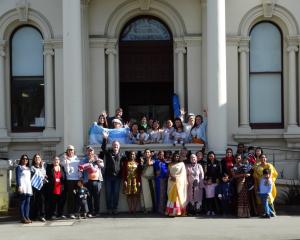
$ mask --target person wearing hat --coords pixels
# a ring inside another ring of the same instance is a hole
[[[108,124],[109,128],[114,128],[114,124],[113,120],[117,119],[120,120],[121,124],[121,128],[124,124],[124,122],[122,118],[123,113],[123,109],[119,107],[120,108],[117,108],[115,112],[115,116],[111,117],[108,118]]]
[[[73,145],[68,145],[66,149],[66,151],[61,162],[62,166],[64,166],[66,173],[67,180],[66,183],[67,211],[70,218],[75,219],[75,205],[76,205],[75,201],[75,196],[73,192],[73,189],[75,189],[77,185],[77,181],[79,180],[79,174],[78,167],[80,163],[80,159],[75,155],[75,149]]]
[[[94,150],[91,146],[87,146],[86,149],[86,155],[79,166],[79,170],[81,174],[81,177],[87,188],[89,190],[88,205],[89,210],[88,217],[97,216],[99,215],[100,211],[100,193],[103,179],[101,169],[105,168],[104,167],[104,161],[97,156],[94,152]]]
[[[127,127],[123,127],[121,120],[116,118],[117,119],[113,119],[112,122],[114,126],[114,128],[113,129],[109,129],[108,140],[109,143],[112,143],[113,141],[117,141],[121,143],[121,144],[125,144],[129,143],[129,135],[130,129],[126,126]],[[104,133],[103,134],[104,136]]]

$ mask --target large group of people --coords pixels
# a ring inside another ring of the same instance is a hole
[[[54,219],[66,218],[65,213],[70,219],[100,216],[100,196],[103,185],[105,190],[107,214],[118,214],[119,195],[120,191],[127,197],[128,211],[132,214],[141,209],[145,212],[154,212],[170,216],[180,216],[202,214],[209,216],[222,215],[235,215],[239,217],[247,217],[260,215],[267,218],[275,216],[274,201],[276,194],[275,181],[277,177],[277,172],[273,165],[267,162],[267,158],[260,147],[249,147],[246,152],[244,144],[239,144],[235,156],[231,148],[227,149],[224,157],[219,161],[213,151],[209,151],[205,159],[207,116],[207,111],[204,111],[204,116],[192,114],[188,114],[185,123],[183,115],[172,120],[168,119],[161,129],[158,120],[148,119],[145,115],[138,121],[131,119],[126,125],[122,117],[123,110],[119,107],[113,117],[108,117],[105,112],[101,113],[97,122],[93,123],[89,130],[89,143],[87,147],[85,156],[81,159],[76,156],[74,146],[68,145],[62,159],[57,156],[53,157],[51,164],[45,164],[40,154],[35,154],[30,165],[28,156],[24,154],[20,158],[16,171],[17,190],[20,197],[20,214],[22,223],[31,223],[31,219],[43,221]],[[121,152],[119,147],[123,144],[148,144],[146,143],[178,144],[182,145],[181,151],[153,151],[146,146],[144,152],[136,151]],[[196,153],[189,152],[184,143],[202,144]],[[95,154],[93,144],[101,144],[101,152]]]
[[[217,160],[214,151],[208,151],[206,158],[202,149],[195,153],[191,153],[184,147],[179,151],[153,151],[146,149],[142,152],[129,151],[124,153],[120,151],[120,143],[114,139],[110,148],[107,147],[109,133],[104,133],[100,153],[96,154],[92,146],[86,147],[86,155],[82,160],[76,156],[74,146],[68,145],[63,158],[54,157],[51,164],[45,164],[39,154],[35,154],[30,165],[28,155],[22,155],[16,170],[16,180],[20,203],[20,215],[22,223],[30,223],[34,220],[44,221],[57,219],[72,218],[84,218],[96,216],[100,216],[100,194],[104,183],[107,214],[118,214],[119,195],[120,191],[126,196],[129,214],[133,214],[137,211],[152,212],[169,216],[181,216],[201,214],[207,216],[213,216],[218,215],[243,217],[260,216],[266,218],[274,217],[276,214],[273,202],[276,196],[275,182],[277,177],[277,172],[274,166],[267,162],[267,158],[260,147],[254,148],[249,146],[249,151],[244,151],[244,145],[240,143],[234,156],[232,148],[227,149],[224,158]],[[67,201],[67,208],[64,207]]]
[[[187,143],[196,143],[205,145],[207,141],[206,133],[207,123],[207,111],[204,109],[204,116],[200,115],[196,115],[193,113],[189,113],[185,119],[183,109],[182,114],[174,119],[167,119],[161,126],[159,121],[151,118],[148,119],[144,114],[139,120],[135,119],[131,119],[125,124],[122,117],[123,111],[120,107],[116,111],[115,116],[109,118],[104,110],[100,115],[97,122],[95,122],[90,126],[89,133],[89,144],[93,145],[97,144],[101,145],[103,141],[103,135],[108,134],[108,142],[111,143],[115,140],[119,141],[122,144],[154,144],[158,143],[163,144],[171,144],[175,145],[177,144],[184,145]]]

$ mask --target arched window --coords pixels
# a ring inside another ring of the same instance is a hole
[[[41,131],[44,129],[44,121],[45,117],[44,108],[44,77],[43,54],[43,39],[41,33],[36,28],[29,26],[24,26],[17,29],[12,35],[10,40],[11,60],[11,124],[13,132],[18,132]]]
[[[282,67],[282,36],[281,32],[277,26],[270,22],[261,22],[254,26],[251,31],[250,36],[250,76],[249,80],[250,94],[250,126],[253,128],[283,128],[283,100]]]

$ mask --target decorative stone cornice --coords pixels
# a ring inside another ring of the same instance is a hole
[[[248,37],[241,37],[238,43],[238,51],[241,52],[249,52],[249,46],[250,38]]]
[[[241,36],[238,36],[230,35],[226,37],[226,44],[232,46],[238,46],[239,42],[240,42]]]
[[[48,39],[43,41],[44,47],[45,48],[58,49],[63,48],[63,40],[61,39]]]
[[[300,42],[300,36],[298,35],[294,35],[296,36],[287,36],[286,38],[288,45],[288,47],[293,46],[298,46]]]
[[[184,41],[185,41],[187,47],[200,46],[201,46],[202,38],[202,36],[198,35],[200,36],[188,36],[184,37]]]
[[[104,48],[106,47],[107,39],[108,38],[90,38],[89,41],[89,46],[92,48]]]
[[[186,43],[184,39],[185,38],[174,38],[174,44],[175,48],[181,48],[181,47],[185,48],[186,47]]]
[[[0,57],[5,57],[6,54],[5,53],[6,41],[4,40],[0,40]]]
[[[140,8],[142,11],[146,11],[150,9],[151,1],[152,0],[138,0],[140,7]]]
[[[16,9],[18,13],[19,17],[18,15],[19,21],[23,22],[27,22],[28,20],[28,14],[29,2],[28,4],[27,0],[19,0],[16,4]]]

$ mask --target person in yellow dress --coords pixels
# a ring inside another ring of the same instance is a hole
[[[261,154],[259,158],[260,162],[256,164],[253,168],[254,171],[253,174],[255,185],[255,190],[257,198],[257,203],[259,207],[259,209],[262,209],[261,204],[261,202],[258,196],[259,187],[259,183],[263,176],[263,171],[264,169],[268,169],[270,172],[272,180],[272,186],[271,193],[268,200],[271,206],[274,213],[275,213],[275,211],[273,203],[276,197],[277,192],[275,184],[278,174],[275,168],[272,164],[267,162],[267,158],[265,154]]]
[[[184,215],[186,214],[187,196],[187,186],[188,184],[187,179],[187,175],[185,165],[183,162],[180,162],[180,156],[178,153],[174,153],[173,156],[172,161],[169,166],[169,175],[167,193],[168,198],[166,210],[166,215],[171,216],[177,216]]]
[[[141,167],[140,163],[136,161],[136,154],[134,151],[130,151],[128,156],[128,160],[125,160],[123,164],[122,174],[123,180],[123,192],[127,197],[127,201],[128,205],[129,213],[135,213],[136,211],[140,193],[141,181]]]

